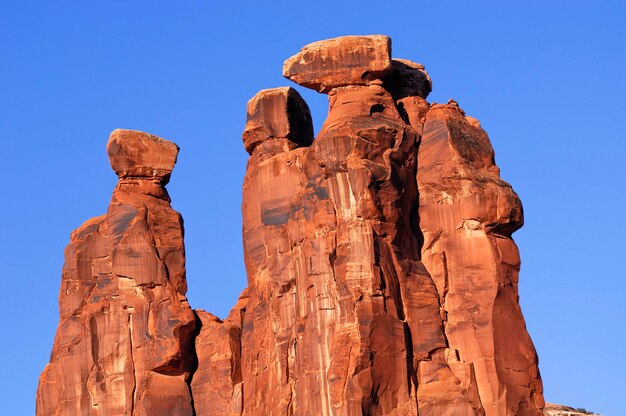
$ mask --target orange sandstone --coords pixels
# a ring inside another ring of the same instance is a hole
[[[142,132],[115,130],[106,148],[119,179],[107,214],[89,221],[73,233],[67,250],[60,299],[61,319],[50,362],[41,376],[37,397],[37,415],[302,415],[539,416],[544,406],[537,356],[525,327],[518,300],[519,253],[510,235],[523,224],[522,205],[510,186],[500,178],[489,138],[475,118],[467,117],[454,100],[443,106],[426,102],[433,85],[423,65],[403,59],[391,59],[391,40],[384,35],[343,37],[312,43],[284,63],[283,74],[296,83],[329,95],[329,114],[315,140],[309,108],[295,89],[288,87],[263,90],[249,101],[243,143],[250,156],[243,187],[243,239],[248,286],[225,321],[203,311],[192,311],[186,300],[182,220],[171,208],[165,187],[179,152],[175,144]]]

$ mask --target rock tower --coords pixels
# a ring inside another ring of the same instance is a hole
[[[283,75],[298,84],[329,95],[329,115],[315,138],[308,105],[292,87],[262,90],[249,101],[243,143],[250,156],[243,187],[243,236],[248,285],[228,317],[224,321],[204,311],[193,311],[187,304],[182,221],[171,208],[165,187],[176,161],[177,145],[154,136],[130,130],[114,130],[107,146],[112,166],[120,179],[106,215],[88,221],[73,233],[66,254],[60,298],[61,318],[50,362],[41,376],[37,399],[37,416],[184,415],[301,415],[540,416],[544,405],[536,354],[518,303],[519,253],[510,235],[523,224],[522,204],[510,186],[500,178],[489,136],[452,100],[442,106],[425,101],[433,84],[423,65],[391,56],[391,40],[384,35],[343,37],[312,43],[284,62]]]

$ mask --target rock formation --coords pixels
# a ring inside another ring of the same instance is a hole
[[[583,409],[574,409],[574,408],[562,405],[550,403],[545,403],[544,414],[547,416],[602,416],[596,413]]]
[[[433,105],[425,115],[422,140],[418,158],[419,212],[420,226],[424,236],[422,259],[437,286],[443,311],[446,338],[456,357],[462,362],[471,363],[483,406],[488,415],[515,414],[533,414],[534,409],[543,407],[541,383],[538,375],[537,356],[528,334],[518,301],[517,285],[520,262],[517,248],[510,235],[523,225],[522,207],[518,197],[507,183],[501,180],[489,139],[476,120],[466,116],[455,102],[444,105]]]
[[[544,404],[536,353],[528,335],[518,301],[519,254],[510,235],[523,224],[521,202],[508,184],[500,179],[490,142],[477,120],[466,116],[453,100],[442,106],[425,101],[433,86],[423,65],[391,57],[391,40],[385,36],[350,36],[312,43],[284,62],[283,75],[303,86],[329,95],[329,115],[315,138],[309,108],[295,89],[288,87],[263,90],[249,101],[243,143],[250,156],[243,187],[243,237],[248,286],[225,321],[203,311],[191,311],[185,299],[184,252],[180,217],[170,207],[165,187],[176,159],[176,145],[140,132],[114,130],[107,147],[113,168],[120,178],[107,215],[89,221],[73,233],[67,250],[60,298],[61,320],[51,360],[41,377],[37,400],[38,415],[321,415],[520,416],[541,415]]]
[[[73,232],[66,251],[59,302],[60,308],[60,321],[50,360],[41,377],[37,397],[37,416],[60,415],[193,415],[193,409],[188,380],[194,366],[193,344],[196,325],[196,318],[185,297],[186,287],[182,221],[180,215],[171,208],[165,187],[177,159],[178,147],[174,144],[152,135],[130,130],[115,130],[111,135],[107,147],[112,167],[119,177],[107,214],[89,220]]]

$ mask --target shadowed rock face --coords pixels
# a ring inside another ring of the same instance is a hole
[[[297,91],[290,87],[282,87],[273,89],[263,90],[250,100],[247,107],[247,122],[243,136],[244,146],[247,152],[251,154],[256,147],[269,138],[280,139],[286,139],[298,146],[309,146],[313,140],[313,131],[312,122],[308,106]]]
[[[51,361],[42,374],[38,396],[38,415],[307,415],[540,416],[544,405],[536,355],[519,308],[517,286],[519,256],[511,234],[523,224],[521,202],[508,184],[500,179],[490,141],[477,120],[466,116],[454,101],[432,106],[425,100],[433,85],[422,64],[391,58],[390,39],[383,36],[352,36],[313,43],[285,62],[284,75],[299,84],[329,94],[329,114],[315,140],[308,106],[294,89],[286,87],[260,91],[248,104],[243,143],[250,156],[243,187],[243,238],[248,286],[225,321],[203,311],[190,311],[185,299],[184,259],[180,218],[170,207],[164,187],[176,159],[176,146],[141,132],[115,131],[107,148],[120,179],[107,215],[91,220],[73,233],[66,257],[60,301],[61,319]]]
[[[428,74],[425,70],[424,65],[404,59],[393,59],[391,62],[391,69],[382,77],[385,89],[390,92],[395,101],[407,97],[417,97],[426,98],[432,90],[432,83]]]

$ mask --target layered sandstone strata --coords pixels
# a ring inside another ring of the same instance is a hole
[[[67,253],[61,296],[61,321],[51,361],[42,376],[38,396],[38,415],[141,415],[145,414],[246,415],[304,415],[539,416],[544,405],[536,353],[525,327],[518,301],[519,254],[510,235],[523,224],[521,202],[508,184],[500,179],[490,142],[477,120],[466,116],[452,99],[447,105],[432,105],[426,101],[433,84],[423,65],[391,56],[391,39],[378,35],[345,37],[313,43],[285,62],[283,74],[297,83],[329,95],[329,115],[315,138],[308,106],[295,89],[288,87],[263,90],[249,101],[243,143],[250,156],[243,187],[243,238],[248,285],[230,314],[224,321],[204,311],[191,312],[185,300],[184,260],[180,219],[171,208],[163,185],[168,180],[176,158],[176,145],[139,132],[115,131],[108,146],[113,168],[120,177],[108,215],[89,221],[73,234]]]

